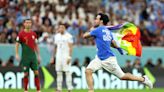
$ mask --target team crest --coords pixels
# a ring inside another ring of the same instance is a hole
[[[35,39],[34,35],[32,35],[32,39]]]
[[[28,69],[26,68],[28,67],[23,67],[24,70]]]

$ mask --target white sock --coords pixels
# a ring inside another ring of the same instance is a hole
[[[62,86],[63,76],[62,72],[57,72],[57,90],[62,90]]]
[[[72,79],[71,72],[67,71],[69,72],[66,72],[66,82],[68,90],[72,90],[73,86],[72,88]]]

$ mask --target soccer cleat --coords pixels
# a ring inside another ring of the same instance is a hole
[[[63,92],[60,90],[56,90],[56,92]]]
[[[73,92],[70,90],[68,90],[68,92]]]
[[[143,76],[144,80],[145,81],[141,82],[147,86],[152,89],[153,87],[153,85],[149,78],[145,75]]]
[[[36,92],[40,92],[42,91],[38,91]]]
[[[29,91],[25,91],[23,92],[27,92]]]

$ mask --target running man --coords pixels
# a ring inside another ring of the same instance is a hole
[[[30,19],[25,19],[23,23],[24,27],[24,29],[20,31],[17,37],[17,41],[15,47],[15,52],[17,61],[20,61],[19,52],[19,46],[21,43],[22,49],[22,55],[20,65],[22,66],[24,73],[24,77],[23,81],[24,85],[24,92],[28,92],[28,87],[29,77],[28,79],[29,73],[29,69],[31,68],[33,71],[35,75],[35,80],[34,78],[36,88],[37,90],[37,92],[41,92],[40,89],[40,82],[38,68],[38,63],[40,63],[40,56],[39,49],[36,43],[37,39],[37,37],[36,33],[31,30],[32,22],[32,20]],[[37,56],[36,54],[37,52]]]
[[[94,20],[95,24],[94,26],[96,27],[95,29],[91,29],[90,32],[86,32],[83,36],[83,38],[95,37],[94,38],[96,43],[97,51],[98,49],[95,59],[93,59],[87,67],[85,73],[86,71],[86,78],[89,90],[88,92],[94,92],[94,87],[93,82],[92,73],[99,69],[103,68],[109,72],[115,75],[122,80],[126,80],[137,81],[141,82],[151,88],[153,88],[153,86],[151,82],[147,76],[143,76],[143,77],[133,75],[130,73],[124,73],[118,64],[117,61],[116,57],[112,51],[110,47],[112,46],[118,50],[121,54],[123,54],[122,50],[118,47],[113,39],[113,37],[111,33],[107,27],[106,27],[109,21],[108,16],[106,14],[100,13],[96,16],[95,22]]]
[[[59,24],[58,33],[54,37],[55,50],[51,59],[51,63],[55,62],[54,61],[54,57],[56,54],[56,64],[57,80],[57,92],[61,92],[62,90],[63,73],[64,71],[66,75],[66,82],[68,90],[68,92],[71,92],[72,88],[72,78],[70,70],[71,66],[72,53],[73,41],[72,37],[67,31],[66,33],[66,28],[64,24]]]

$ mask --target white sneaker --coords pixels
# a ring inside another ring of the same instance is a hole
[[[27,92],[29,91],[25,91],[23,92]]]
[[[147,86],[152,89],[153,88],[153,84],[152,83],[148,77],[148,76],[145,75],[143,76],[144,80],[145,81],[141,82]]]

